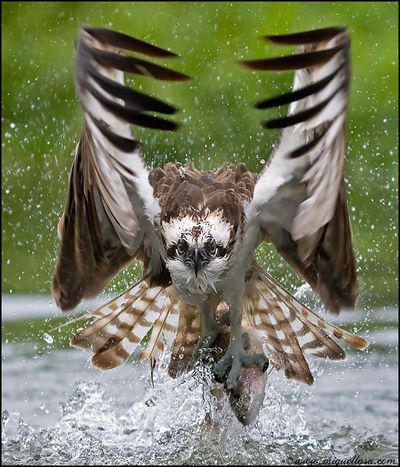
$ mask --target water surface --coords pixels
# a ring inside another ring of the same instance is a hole
[[[383,460],[394,464],[398,458],[398,436],[397,327],[384,325],[382,329],[365,333],[372,346],[365,352],[354,352],[347,348],[348,360],[343,363],[314,360],[312,365],[316,381],[312,387],[285,379],[281,372],[271,371],[268,376],[268,388],[263,408],[255,425],[245,428],[238,423],[227,406],[218,412],[209,393],[206,373],[197,372],[179,380],[170,380],[166,375],[167,358],[163,359],[160,369],[156,372],[154,389],[150,382],[148,366],[130,363],[105,373],[89,365],[90,353],[85,351],[56,349],[57,337],[40,348],[33,342],[3,342],[3,375],[2,459],[5,464],[60,465],[195,464],[269,464],[358,459],[377,463]],[[208,419],[213,419],[214,428],[210,429]]]

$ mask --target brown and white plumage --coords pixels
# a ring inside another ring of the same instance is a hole
[[[89,314],[95,319],[90,325],[77,333],[71,341],[71,345],[82,348],[91,347],[94,354],[92,361],[93,365],[103,369],[115,368],[123,363],[137,350],[139,345],[148,337],[146,344],[139,355],[140,360],[156,361],[163,350],[165,341],[171,344],[176,332],[178,321],[178,300],[171,289],[157,286],[151,288],[145,280],[139,283],[105,305]]]
[[[343,176],[345,148],[345,132],[344,128],[350,81],[350,38],[345,28],[330,28],[283,36],[267,36],[266,39],[278,44],[300,45],[298,54],[275,59],[244,61],[244,65],[254,70],[296,70],[292,92],[260,102],[256,106],[261,109],[290,104],[287,116],[266,122],[266,128],[284,128],[278,145],[256,184],[252,205],[252,209],[256,210],[260,226],[268,233],[264,237],[273,242],[282,255],[321,297],[326,307],[337,314],[342,307],[355,307],[358,289]]]
[[[134,353],[140,343],[148,336],[145,348],[138,354],[141,360],[156,360],[164,348],[164,341],[171,346],[170,376],[175,377],[193,368],[192,354],[201,332],[201,317],[196,307],[186,306],[179,301],[172,288],[151,287],[143,280],[106,304],[89,314],[94,320],[91,325],[78,332],[71,341],[71,345],[82,348],[91,347],[95,355],[92,360],[94,365],[104,369],[109,369],[121,365]],[[326,322],[292,296],[257,265],[255,264],[247,285],[242,326],[245,331],[253,330],[257,332],[265,343],[267,352],[275,366],[279,369],[284,368],[287,376],[311,384],[313,380],[303,355],[309,355],[336,360],[345,359],[345,352],[327,333],[358,349],[363,349],[368,345],[365,340]],[[221,303],[217,310],[218,318],[228,312],[227,303]]]
[[[171,58],[175,54],[119,33],[99,28],[82,28],[76,45],[75,80],[77,93],[84,112],[85,123],[70,176],[67,203],[58,228],[59,235],[62,243],[53,284],[53,294],[59,306],[64,310],[72,309],[84,298],[98,294],[116,274],[139,254],[154,271],[160,269],[160,244],[153,225],[153,218],[159,211],[159,206],[148,179],[148,171],[141,156],[139,144],[131,134],[130,123],[165,130],[174,130],[179,127],[176,123],[148,113],[174,114],[176,108],[159,100],[124,86],[123,71],[152,76],[161,80],[181,81],[187,79],[185,75],[134,57],[119,54],[124,48],[152,57]]]
[[[227,391],[243,400],[257,388],[263,394],[265,383],[263,372],[269,359],[277,369],[284,369],[286,376],[310,384],[314,381],[305,356],[341,360],[346,354],[334,337],[360,349],[366,348],[366,341],[324,321],[290,295],[256,264],[253,252],[262,241],[271,242],[299,275],[311,285],[329,311],[337,313],[342,309],[355,306],[358,288],[343,174],[345,146],[344,127],[350,78],[349,37],[345,28],[331,28],[283,36],[267,36],[274,43],[300,45],[297,54],[286,57],[242,61],[244,66],[253,70],[295,70],[293,91],[258,103],[259,110],[290,103],[288,115],[265,123],[265,128],[284,128],[281,138],[266,167],[260,175],[250,172],[244,164],[222,167],[215,171],[201,172],[192,164],[170,163],[149,173],[144,163],[139,144],[131,134],[130,124],[166,131],[176,130],[180,125],[162,115],[175,114],[176,107],[123,85],[125,72],[179,82],[189,78],[185,75],[154,63],[148,59],[176,57],[173,53],[114,31],[88,27],[80,29],[75,66],[75,83],[85,122],[70,176],[66,206],[58,228],[61,246],[53,283],[53,295],[62,310],[72,309],[84,298],[98,294],[117,273],[136,258],[144,262],[144,277],[142,281],[91,314],[93,322],[73,338],[72,346],[93,348],[93,365],[106,369],[123,364],[136,350],[140,359],[150,361],[153,367],[167,343],[172,348],[168,371],[172,378],[191,369],[204,347],[221,347],[225,351],[214,368],[216,378],[224,382]],[[232,405],[240,421],[252,419],[259,407],[260,397],[243,411]]]
[[[314,381],[308,366],[305,356],[311,356],[336,360],[345,359],[346,355],[344,351],[332,337],[342,340],[352,347],[363,350],[368,345],[366,340],[328,323],[314,313],[286,291],[274,280],[258,266],[255,266],[252,274],[252,278],[248,280],[244,305],[244,320],[250,328],[257,330],[263,337],[267,353],[277,369],[285,369],[285,376],[310,384]]]
[[[354,348],[364,350],[368,344],[366,340],[327,322],[313,312],[285,290],[255,262],[246,283],[246,288],[243,314],[242,327],[245,332],[251,330],[255,331],[265,346],[265,351],[267,355],[277,369],[285,369],[285,376],[310,384],[314,381],[305,357],[310,356],[335,360],[342,360],[346,358],[345,352],[332,337],[343,341]],[[175,341],[171,350],[171,359],[169,367],[170,376],[175,377],[179,374],[191,369],[193,364],[192,353],[201,331],[201,317],[196,307],[187,307],[180,312]],[[221,303],[217,310],[217,316],[221,316],[228,312],[227,303]]]

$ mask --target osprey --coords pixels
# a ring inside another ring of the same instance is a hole
[[[345,353],[331,335],[359,349],[368,346],[365,340],[328,323],[294,298],[256,263],[254,252],[262,242],[272,243],[297,274],[309,284],[329,311],[337,314],[341,309],[355,307],[358,288],[343,173],[345,146],[344,128],[350,80],[349,36],[345,28],[335,27],[287,35],[264,37],[273,43],[300,46],[296,54],[284,57],[241,61],[242,65],[251,70],[295,70],[293,91],[257,103],[256,108],[263,109],[290,104],[287,116],[267,121],[264,127],[284,129],[279,142],[261,174],[254,174],[242,164],[221,167],[217,171],[201,172],[192,164],[168,163],[164,168],[146,169],[138,141],[132,137],[130,124],[167,131],[176,130],[180,125],[162,115],[174,114],[178,110],[169,104],[124,85],[124,72],[148,76],[159,80],[186,81],[188,76],[134,55],[123,54],[126,50],[152,58],[173,58],[174,53],[109,29],[84,27],[80,31],[76,45],[75,84],[85,121],[69,180],[69,189],[65,209],[57,228],[61,244],[52,289],[57,304],[63,311],[72,309],[84,298],[96,296],[116,274],[135,259],[144,262],[144,275],[140,282],[89,315],[95,320],[72,339],[72,346],[93,348],[93,365],[105,369],[114,368],[127,360],[142,342],[140,359],[149,359],[153,367],[166,343],[172,346],[169,373],[173,378],[191,368],[207,349],[220,345],[225,351],[213,368],[216,379],[225,382],[225,388],[237,395],[251,368],[258,369],[257,380],[270,362],[278,369],[284,369],[286,376],[311,384],[314,380],[304,355],[343,360]]]

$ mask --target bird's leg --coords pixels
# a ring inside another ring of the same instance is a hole
[[[223,381],[227,374],[226,387],[234,392],[237,388],[237,382],[243,366],[255,365],[256,364],[264,368],[268,363],[268,358],[262,353],[249,355],[245,350],[245,345],[246,341],[242,336],[242,330],[241,328],[244,290],[244,284],[242,284],[242,289],[236,289],[234,296],[230,297],[229,303],[230,307],[230,338],[228,347],[225,354],[214,367],[214,373],[217,380]]]
[[[214,309],[209,303],[205,303],[200,307],[201,317],[201,334],[196,346],[193,352],[193,356],[194,360],[198,360],[201,356],[201,350],[206,348],[210,348],[215,341],[219,332],[219,326],[215,318]]]

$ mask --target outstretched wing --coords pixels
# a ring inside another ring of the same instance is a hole
[[[140,254],[148,266],[147,274],[160,268],[160,244],[153,225],[154,216],[160,211],[148,178],[148,172],[142,159],[138,142],[131,135],[130,124],[162,130],[174,130],[179,127],[175,122],[147,113],[173,114],[177,109],[171,105],[132,89],[124,85],[124,72],[146,75],[162,80],[181,81],[189,78],[185,75],[133,56],[121,55],[123,48],[152,57],[175,57],[173,53],[117,32],[99,28],[81,28],[76,46],[75,83],[78,97],[84,113],[85,123],[69,178],[69,191],[64,212],[60,220],[58,229],[61,245],[53,283],[53,296],[62,310],[68,310],[76,306],[82,298],[98,294],[118,271]]]
[[[253,199],[247,211],[257,218],[263,239],[274,243],[280,253],[313,288],[320,296],[325,306],[331,311],[337,313],[343,308],[355,307],[358,291],[358,284],[355,267],[350,222],[346,204],[346,195],[343,176],[345,149],[345,132],[344,128],[350,80],[350,38],[345,28],[337,27],[281,36],[269,36],[265,38],[275,43],[299,45],[298,53],[290,56],[261,60],[252,60],[241,63],[253,70],[296,70],[292,92],[259,102],[256,106],[262,109],[290,104],[287,116],[271,120],[263,124],[267,128],[283,128],[281,139],[267,166],[260,176],[255,188]]]

